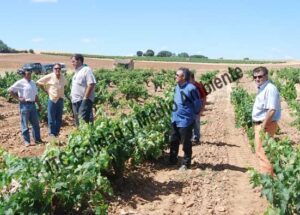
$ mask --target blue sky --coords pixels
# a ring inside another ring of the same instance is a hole
[[[174,53],[187,52],[191,54],[201,54],[213,58],[228,58],[235,59],[247,57],[254,59],[300,59],[300,1],[292,0],[205,0],[176,0],[156,0],[146,1],[130,0],[124,1],[116,0],[1,0],[0,15],[0,39],[12,48],[70,52],[109,55],[134,55],[138,50],[145,51],[150,48],[155,51],[168,50]]]

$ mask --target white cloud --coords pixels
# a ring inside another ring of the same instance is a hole
[[[83,38],[82,37],[81,42],[87,44],[91,44],[96,42],[98,41],[94,38]]]
[[[33,38],[32,37],[31,42],[35,43],[39,43],[44,42],[45,39],[40,37],[36,37],[38,38]]]
[[[59,1],[57,0],[32,0],[33,3],[56,3]]]

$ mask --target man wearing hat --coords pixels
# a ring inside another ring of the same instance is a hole
[[[40,130],[37,110],[35,104],[37,103],[40,111],[41,107],[39,102],[37,88],[35,82],[31,80],[31,74],[32,68],[24,68],[19,70],[19,73],[22,74],[23,78],[14,83],[11,87],[8,88],[8,92],[9,92],[11,96],[19,101],[20,112],[21,118],[21,128],[22,134],[24,141],[25,146],[35,145],[37,143],[41,143],[42,141],[40,135]],[[30,139],[28,123],[29,121],[32,126],[32,135],[35,140],[31,144]]]

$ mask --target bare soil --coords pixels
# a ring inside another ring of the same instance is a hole
[[[260,196],[259,190],[252,189],[247,172],[247,167],[257,167],[257,161],[249,146],[247,138],[242,130],[235,127],[233,108],[230,102],[230,93],[234,84],[231,84],[212,93],[208,96],[208,104],[201,120],[208,122],[201,126],[201,144],[193,146],[193,161],[191,169],[184,171],[178,171],[179,166],[171,167],[164,164],[168,157],[167,151],[164,157],[157,161],[147,162],[131,170],[125,178],[125,185],[121,188],[115,189],[115,196],[111,199],[109,207],[109,214],[194,214],[263,214],[268,204],[266,200]],[[18,104],[7,103],[4,98],[0,98],[0,143],[1,147],[18,156],[40,156],[45,148],[45,144],[24,148],[20,128],[20,120]],[[65,63],[71,68],[69,57],[61,57],[57,56],[21,54],[22,55],[0,55],[0,71],[14,70],[28,62],[40,62],[44,63],[57,62]],[[205,71],[218,69],[222,71],[226,71],[228,64],[203,64],[156,62],[135,62],[135,68],[176,69],[181,66],[186,66],[197,71],[196,76]],[[300,141],[299,132],[289,124],[293,120],[289,108],[282,102],[283,112],[280,124],[281,136],[289,136],[295,143]],[[113,60],[86,59],[86,63],[93,68],[112,68]],[[65,116],[60,140],[66,141],[68,135],[74,128],[71,116]],[[244,76],[240,84],[249,91],[255,92],[255,86],[251,80]],[[271,68],[287,67],[289,66],[300,67],[298,62],[265,65]],[[47,124],[41,124],[42,138],[48,143],[47,130]],[[237,65],[244,69],[249,69],[258,65]],[[179,156],[183,156],[182,150]]]

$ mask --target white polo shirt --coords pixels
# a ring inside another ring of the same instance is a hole
[[[33,102],[38,93],[36,85],[34,81],[29,81],[24,78],[22,79],[17,81],[10,87],[8,89],[9,92],[13,92],[18,94],[18,97],[21,97],[25,99],[25,101]]]
[[[277,121],[280,119],[281,115],[281,111],[280,96],[279,92],[274,84],[273,84],[268,80],[258,88],[258,92],[255,101],[252,112],[252,120],[255,122],[259,121],[263,121],[265,119],[267,111],[270,109],[274,109],[275,110],[275,114],[273,116],[272,121]]]
[[[72,103],[75,103],[79,101],[83,100],[83,99],[87,86],[90,84],[96,83],[96,80],[91,68],[86,66],[79,67],[81,68],[76,69],[74,75],[72,79],[71,93],[71,97]],[[91,93],[89,97],[90,101],[94,101],[95,95],[95,88],[94,88]]]

